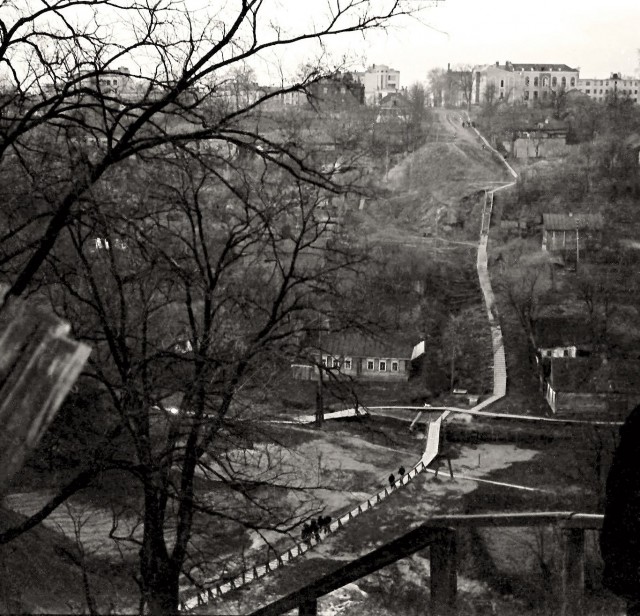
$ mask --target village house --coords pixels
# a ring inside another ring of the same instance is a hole
[[[410,374],[412,345],[394,340],[383,340],[379,338],[358,333],[323,334],[317,348],[313,352],[317,360],[333,376],[359,380],[378,381],[407,381]],[[318,368],[310,365],[292,365],[293,375],[296,379],[311,380],[318,378]]]
[[[601,214],[569,214],[543,213],[542,250],[561,254],[567,260],[579,260],[587,252],[598,247],[601,241],[604,222]]]
[[[526,122],[518,125],[508,131],[509,142],[504,144],[512,157],[517,158],[530,158],[549,157],[561,154],[566,151],[566,140],[569,130],[568,122],[547,118],[542,122]]]
[[[623,419],[640,401],[640,360],[605,359],[598,357],[580,358],[552,357],[549,362],[549,371],[544,384],[544,396],[552,411],[559,416],[584,417],[595,416],[613,419]]]
[[[381,100],[378,106],[378,114],[376,118],[376,123],[392,121],[397,119],[404,122],[409,121],[409,109],[410,105],[404,91],[388,94]]]
[[[540,318],[535,324],[534,335],[538,355],[541,359],[556,357],[574,358],[589,355],[592,350],[592,332],[584,318],[562,316],[556,317],[549,316]]]

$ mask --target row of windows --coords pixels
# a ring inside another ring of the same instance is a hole
[[[637,86],[639,82],[635,81],[631,81],[627,84],[626,80],[619,81],[614,79],[614,84],[618,84],[625,86],[629,85],[630,86]],[[609,86],[609,80],[599,80],[599,85],[598,80],[593,80],[593,85],[596,86],[598,85],[602,86],[604,85]],[[585,83],[586,86],[590,86],[592,81],[588,80]]]
[[[627,92],[630,96],[632,93],[631,89],[628,90],[624,89],[620,92],[626,96]],[[586,94],[591,94],[591,89],[586,89]],[[637,89],[633,91],[633,94],[637,95],[638,91]],[[605,92],[607,92],[611,91],[610,88],[605,88]],[[598,92],[595,88],[592,93],[597,94]],[[600,89],[598,93],[603,94],[603,89]]]
[[[549,87],[549,77],[544,76],[541,80],[538,76],[533,78],[533,87],[539,87],[540,81],[543,87]],[[551,87],[557,87],[558,83],[558,80],[556,76],[551,78]],[[567,80],[565,76],[563,76],[560,81],[561,87],[566,87],[567,83]],[[575,88],[576,81],[575,77],[570,77],[570,86]],[[529,77],[525,77],[525,86],[530,86],[531,82]]]
[[[377,360],[378,365],[377,370],[383,372],[390,370],[394,372],[399,371],[399,362],[395,360],[390,361],[386,360],[381,360],[367,359],[366,368],[371,371],[376,369],[375,365]],[[352,359],[347,357],[343,359],[330,357],[326,358],[323,356],[322,363],[325,367],[349,370],[352,370]]]

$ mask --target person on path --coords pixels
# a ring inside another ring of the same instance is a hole
[[[302,541],[306,543],[308,542],[310,534],[309,525],[305,523],[302,528],[301,535]]]
[[[400,466],[399,471],[398,471],[401,478],[405,473],[405,470],[404,466]]]
[[[320,541],[320,538],[318,525],[316,520],[315,519],[310,522],[310,534],[311,534],[315,537],[316,541]]]
[[[606,483],[604,520],[600,540],[601,553],[604,563],[603,586],[627,601],[627,616],[640,616],[640,457],[638,453],[638,444],[640,440],[640,404],[631,413],[620,430],[620,441],[615,453]]]
[[[395,478],[394,474],[390,474],[388,480],[391,488],[393,488],[395,483]]]

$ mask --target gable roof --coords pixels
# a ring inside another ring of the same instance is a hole
[[[610,394],[640,393],[640,360],[609,359],[605,360],[598,358],[551,358],[551,386],[558,392]]]
[[[406,342],[395,337],[387,339],[351,332],[323,334],[318,346],[322,352],[335,357],[392,358],[409,360],[412,354],[413,344]]]
[[[548,230],[563,231],[572,231],[576,229],[588,229],[601,230],[604,225],[602,214],[567,214],[543,213],[543,227]]]
[[[587,322],[583,319],[567,317],[562,316],[558,317],[543,317],[536,322],[534,336],[538,348],[547,348],[590,345],[592,341],[592,337],[590,329]]]
[[[383,97],[378,104],[379,107],[396,108],[401,108],[403,109],[409,106],[409,102],[406,96],[399,92],[391,92]]]
[[[511,68],[515,71],[536,71],[543,72],[547,71],[551,72],[556,71],[570,71],[577,72],[577,69],[572,68],[565,64],[542,64],[520,63],[512,63],[506,66]]]

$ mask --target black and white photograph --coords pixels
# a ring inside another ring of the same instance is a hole
[[[0,614],[292,616],[640,616],[640,1],[479,0],[0,0]]]

